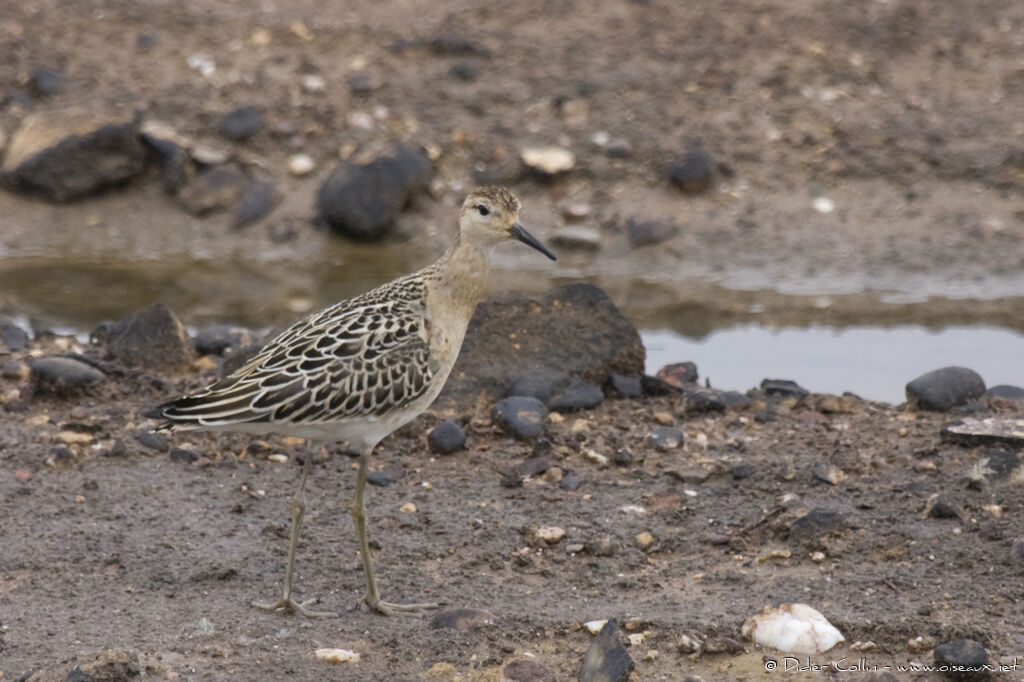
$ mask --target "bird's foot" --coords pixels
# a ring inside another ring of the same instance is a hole
[[[309,618],[338,617],[339,613],[331,611],[318,611],[309,609],[307,605],[318,603],[318,599],[312,599],[299,603],[290,598],[282,598],[276,602],[265,602],[253,601],[252,605],[263,610],[274,612],[281,611],[291,613],[298,613]]]
[[[417,614],[425,611],[439,608],[441,606],[436,603],[423,603],[401,604],[392,603],[381,601],[368,596],[364,598],[365,603],[372,609],[384,615]]]

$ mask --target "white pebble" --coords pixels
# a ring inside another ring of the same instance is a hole
[[[571,170],[575,166],[576,160],[574,154],[569,150],[562,147],[548,146],[550,147],[534,147],[522,149],[521,158],[525,165],[533,169],[549,175],[553,175]]]
[[[283,454],[272,454],[268,456],[268,460],[273,462],[280,463],[285,463],[288,461],[288,457]]]
[[[288,169],[291,174],[297,176],[303,176],[308,174],[314,170],[316,165],[312,157],[306,154],[295,154],[288,158]]]
[[[599,633],[608,622],[607,618],[602,620],[597,620],[591,621],[584,623],[584,627],[592,634],[595,635]]]
[[[318,660],[331,663],[341,663],[350,662],[354,663],[360,661],[360,656],[358,653],[348,650],[333,648],[323,648],[315,650],[315,655]]]
[[[601,466],[607,465],[609,461],[608,457],[599,453],[592,449],[588,449],[584,454],[585,458],[591,462]]]
[[[302,76],[301,83],[303,89],[308,93],[319,93],[324,91],[326,87],[326,83],[322,76],[315,74],[307,74]]]
[[[835,204],[833,200],[827,197],[816,197],[813,202],[813,208],[818,212],[824,214],[828,214],[833,212],[835,208]]]
[[[820,612],[805,604],[795,603],[787,603],[775,608],[766,607],[763,612],[747,619],[742,626],[742,634],[761,646],[768,647],[784,653],[807,654],[817,654],[828,650],[845,638]]]
[[[622,507],[620,509],[621,512],[626,513],[647,514],[647,510],[642,506],[633,504],[629,504]]]
[[[544,526],[537,529],[535,534],[537,538],[549,544],[556,544],[566,537],[566,531],[562,528],[555,526]]]
[[[214,59],[209,54],[203,53],[197,53],[190,55],[187,59],[187,65],[192,69],[197,71],[205,77],[211,76],[216,70],[216,65]]]

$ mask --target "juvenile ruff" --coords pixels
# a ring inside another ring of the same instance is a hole
[[[498,186],[473,190],[459,211],[459,235],[440,260],[418,272],[395,280],[358,297],[334,305],[291,326],[234,373],[196,393],[157,407],[150,416],[164,420],[157,429],[234,431],[255,434],[273,433],[330,441],[345,441],[359,453],[359,466],[351,512],[356,527],[366,583],[365,603],[383,614],[437,608],[436,603],[394,604],[381,601],[371,561],[364,503],[368,458],[379,441],[423,412],[439,394],[457,358],[472,313],[484,294],[492,247],[511,238],[523,242],[554,260],[556,256],[517,222],[521,204],[511,192]],[[296,611],[308,616],[337,615],[308,609],[309,602],[296,603],[291,595],[296,548],[305,509],[304,490],[313,457],[307,456],[298,488],[291,502],[292,519],[283,596],[273,604],[255,603],[263,609]]]

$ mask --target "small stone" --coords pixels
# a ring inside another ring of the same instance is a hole
[[[548,401],[547,406],[550,410],[556,410],[562,412],[583,409],[589,409],[595,407],[601,403],[604,396],[600,388],[589,382],[578,379],[573,379],[553,397]]]
[[[20,381],[29,377],[30,371],[29,367],[19,360],[6,360],[0,368],[0,377],[11,380]]]
[[[616,619],[610,619],[597,634],[586,654],[579,678],[579,682],[625,682],[634,667],[634,663],[619,638],[618,624]]]
[[[687,414],[703,414],[715,412],[724,412],[728,406],[726,399],[721,392],[712,389],[702,388],[685,387],[681,390],[683,395],[682,410]]]
[[[196,216],[203,216],[213,212],[227,209],[236,205],[249,185],[248,179],[240,172],[231,168],[216,166],[202,172],[180,190],[177,197],[179,204],[189,213]]]
[[[698,146],[688,150],[672,164],[669,170],[669,179],[676,187],[689,194],[696,194],[704,192],[711,188],[713,177],[713,163],[709,155],[703,148]]]
[[[619,138],[610,140],[604,148],[605,153],[609,158],[618,159],[622,159],[631,158],[633,151],[632,146],[628,140]]]
[[[0,342],[10,351],[19,351],[24,350],[27,346],[30,338],[27,332],[19,326],[7,319],[0,318]]]
[[[676,389],[683,389],[688,384],[692,384],[696,382],[698,378],[697,366],[691,362],[683,362],[666,365],[657,372],[656,377]]]
[[[571,543],[565,545],[565,551],[570,554],[577,554],[582,552],[585,548],[584,544],[580,543]]]
[[[30,374],[35,383],[38,391],[60,394],[67,394],[82,390],[99,382],[105,378],[106,374],[93,366],[72,358],[60,357],[44,357],[31,361]]]
[[[183,448],[172,448],[169,453],[169,460],[189,464],[190,464],[198,460],[200,457],[199,453]]]
[[[906,395],[908,404],[919,409],[938,411],[948,411],[954,407],[964,404],[971,400],[979,398],[985,393],[986,389],[983,379],[974,371],[966,368],[953,366],[932,371],[918,377],[906,385]]]
[[[593,635],[597,635],[605,626],[608,622],[607,618],[606,619],[598,620],[589,621],[584,623],[584,627]]]
[[[247,140],[257,133],[263,126],[262,115],[257,109],[251,106],[242,106],[222,116],[219,123],[219,130],[224,137],[237,142]]]
[[[448,70],[448,75],[454,79],[466,82],[471,82],[477,79],[480,75],[480,71],[478,67],[470,62],[466,61],[458,61],[451,66]]]
[[[997,445],[1015,448],[1024,447],[1024,419],[1016,418],[986,417],[984,418],[968,418],[962,419],[942,429],[941,436],[943,441],[970,447],[974,446]]]
[[[670,426],[674,425],[675,421],[674,417],[670,413],[666,412],[655,412],[652,416],[655,421],[659,424],[663,426]]]
[[[246,226],[258,222],[270,212],[279,200],[279,196],[272,182],[265,181],[249,181],[242,191],[238,207],[235,213],[233,224],[236,228]]]
[[[586,550],[594,556],[609,557],[614,555],[616,551],[616,545],[610,536],[603,536],[595,541],[586,543]]]
[[[618,394],[625,398],[637,398],[643,395],[641,375],[624,375],[612,373],[610,379],[610,385]]]
[[[251,32],[249,39],[250,44],[256,47],[267,47],[272,41],[272,33],[267,29],[262,27],[258,27]]]
[[[324,78],[317,74],[306,74],[301,77],[300,81],[303,90],[308,93],[313,94],[323,92],[326,88],[326,84]]]
[[[316,168],[316,164],[313,158],[309,154],[299,153],[289,157],[287,164],[289,173],[295,176],[301,177],[309,174]]]
[[[601,467],[604,467],[608,465],[610,461],[608,457],[592,449],[587,449],[584,453],[584,457],[589,461]]]
[[[231,157],[231,150],[226,146],[210,141],[200,141],[193,145],[189,150],[191,157],[198,163],[208,166],[214,166],[226,163]]]
[[[1024,564],[1024,534],[1014,539],[1011,546],[1011,558],[1019,564]]]
[[[821,506],[813,508],[805,514],[791,523],[789,530],[789,540],[814,544],[819,542],[829,534],[841,530],[847,526],[847,512],[837,508]]]
[[[627,466],[633,463],[634,459],[629,450],[623,448],[615,451],[612,457],[612,461],[617,465],[622,466]]]
[[[556,393],[570,381],[570,377],[562,372],[543,370],[532,370],[520,375],[514,379],[505,394],[507,398],[517,396],[535,398],[540,401],[546,403],[551,400]]]
[[[65,88],[65,78],[63,74],[57,71],[45,68],[40,68],[31,76],[31,86],[36,95],[43,97],[47,97],[61,94]]]
[[[256,341],[256,336],[252,331],[246,328],[233,325],[221,324],[206,327],[200,330],[194,340],[195,351],[201,355],[223,355],[227,352],[233,352],[239,349],[252,344]]]
[[[142,31],[136,35],[136,44],[137,48],[143,51],[150,51],[159,43],[159,35],[154,31]]]
[[[544,419],[547,414],[547,409],[537,398],[527,397],[510,397],[499,401],[495,406],[493,412],[495,421],[508,433],[517,439],[527,439],[540,437],[543,433],[544,427]]]
[[[835,203],[832,199],[822,196],[814,199],[812,203],[812,206],[815,211],[822,214],[831,214],[835,209]]]
[[[837,485],[846,479],[846,474],[842,469],[834,465],[822,462],[818,462],[814,467],[813,471],[813,475],[815,479],[828,483],[832,485]]]
[[[989,656],[985,647],[977,641],[966,639],[955,639],[936,646],[933,651],[934,665],[939,666],[958,667],[962,669],[949,676],[955,679],[969,679],[978,675],[989,661]]]
[[[555,526],[544,526],[537,529],[535,533],[536,538],[548,544],[555,544],[564,539],[566,535],[566,531],[562,528]]]
[[[528,660],[519,660],[512,662],[505,666],[502,673],[503,678],[511,682],[547,682],[554,679],[552,673],[544,666],[534,661]]]
[[[568,474],[563,476],[559,482],[559,487],[563,490],[571,492],[577,490],[583,481],[582,477],[577,474]]]
[[[465,447],[466,439],[466,433],[457,423],[452,420],[446,420],[433,428],[428,435],[428,446],[431,451],[440,454],[450,454]]]
[[[315,655],[318,660],[329,663],[357,663],[360,659],[360,654],[349,650],[334,648],[320,648],[315,650]]]
[[[644,634],[638,632],[627,635],[627,639],[632,647],[640,646],[644,640]]]
[[[415,504],[411,502],[405,502],[398,510],[403,513],[417,513],[417,508]]]
[[[153,450],[159,452],[169,452],[170,448],[170,444],[165,437],[152,431],[141,431],[136,434],[136,440],[147,449]]]
[[[130,366],[140,366],[155,369],[171,369],[189,366],[195,358],[193,344],[186,331],[184,326],[169,308],[157,302],[136,312],[107,329],[105,342],[108,351],[119,361]]]
[[[647,436],[647,444],[662,452],[677,448],[684,442],[684,434],[680,430],[669,427],[661,427],[655,429]]]
[[[630,242],[635,248],[657,244],[667,240],[679,233],[679,227],[675,222],[660,220],[637,221],[632,219],[627,222],[627,231]]]
[[[350,90],[353,94],[361,95],[370,93],[380,88],[382,83],[380,79],[371,72],[363,71],[354,74],[349,78],[348,82]]]
[[[986,396],[990,398],[996,398],[1013,401],[1024,401],[1024,388],[1011,385],[998,385],[990,388],[986,391]]]
[[[320,216],[331,228],[351,238],[366,241],[377,241],[386,236],[398,215],[416,192],[427,186],[431,167],[429,162],[420,152],[400,146],[392,155],[382,156],[366,164],[342,163],[331,172],[318,191],[317,204]]]
[[[367,480],[368,483],[382,487],[387,487],[400,480],[405,477],[405,471],[399,466],[392,465],[381,469],[367,473]],[[416,511],[414,507],[412,511]]]
[[[524,148],[521,152],[521,158],[524,164],[531,170],[545,176],[551,176],[572,170],[576,162],[575,156],[570,150],[560,147],[551,146],[547,147],[534,147]]]
[[[487,611],[467,608],[457,608],[438,612],[431,620],[430,628],[435,629],[447,628],[459,631],[465,631],[483,625],[492,624],[497,616]]]
[[[814,551],[808,556],[812,561],[816,563],[821,563],[826,560],[826,556],[824,552],[818,551]]]
[[[808,395],[809,391],[800,386],[795,382],[791,380],[779,379],[764,379],[760,386],[765,395],[770,397],[775,396],[779,397],[800,399]]]
[[[925,516],[939,519],[960,518],[961,515],[956,505],[947,495],[936,493],[928,501],[926,505]]]
[[[55,439],[67,445],[92,443],[94,440],[94,436],[89,433],[74,431],[61,431],[56,434]]]
[[[635,539],[637,543],[642,549],[646,549],[651,546],[654,542],[654,538],[652,534],[646,531],[636,534]]]
[[[602,245],[601,233],[597,228],[580,225],[569,225],[558,229],[550,235],[550,241],[553,246],[571,250],[590,251],[599,251]]]
[[[578,201],[574,201],[561,206],[561,214],[567,221],[576,222],[583,220],[591,214],[592,210],[591,205],[585,202]]]

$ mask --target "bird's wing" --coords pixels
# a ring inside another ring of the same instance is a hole
[[[342,422],[381,414],[410,403],[428,390],[438,365],[430,356],[422,298],[411,296],[405,299],[381,296],[368,299],[364,296],[335,306],[298,323],[279,335],[237,371],[199,392],[157,407],[153,415],[166,420],[162,427],[204,428],[227,427],[240,423],[269,422],[284,424],[312,424]]]

